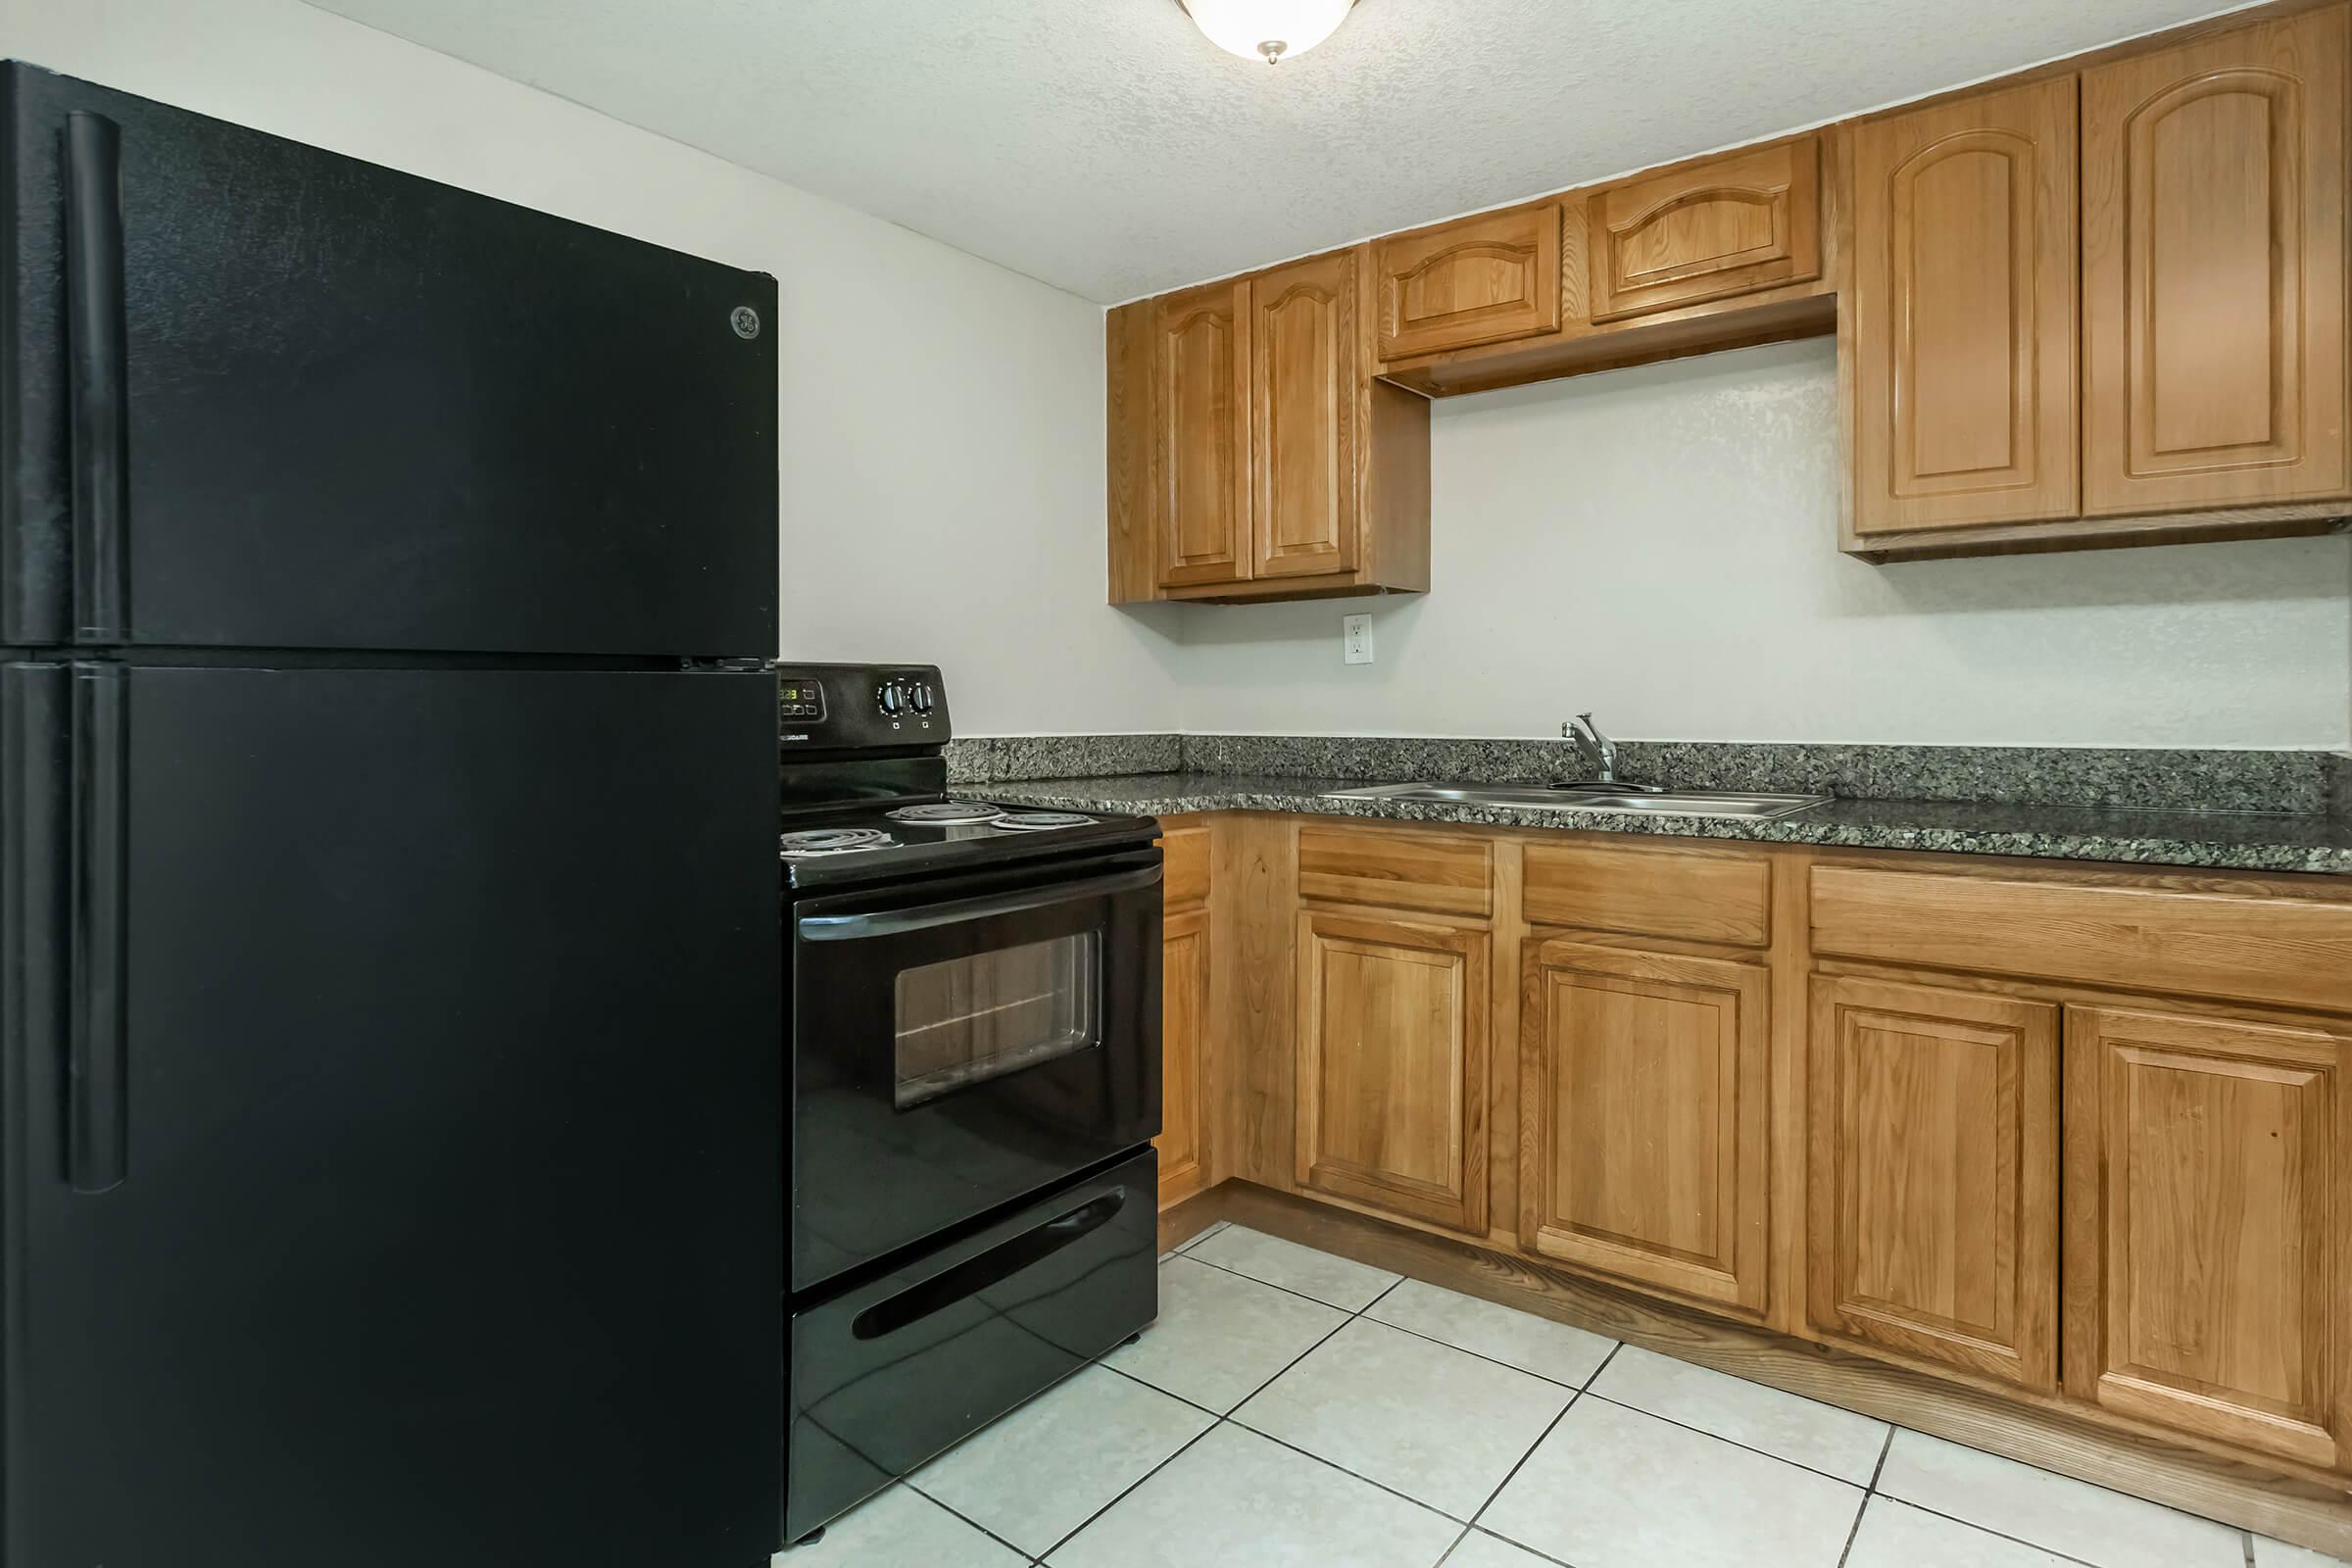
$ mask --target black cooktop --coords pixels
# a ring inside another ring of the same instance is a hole
[[[875,833],[887,836],[889,843],[810,857],[782,856],[785,884],[789,889],[826,888],[1092,853],[1153,839],[1158,828],[1154,819],[1136,815],[1086,813],[1070,823],[1027,829],[998,822],[939,823],[892,819],[889,809],[973,800],[974,796],[924,796],[888,803],[788,812],[779,824],[786,843],[794,833]],[[1048,815],[1027,806],[997,806],[1008,818]]]

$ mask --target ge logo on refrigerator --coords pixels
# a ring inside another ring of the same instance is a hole
[[[746,340],[756,339],[760,335],[761,322],[758,314],[752,307],[739,306],[731,313],[730,323],[738,336]]]

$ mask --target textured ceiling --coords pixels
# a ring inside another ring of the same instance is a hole
[[[1240,60],[1213,48],[1168,0],[316,0],[318,5],[682,141],[1099,301],[1112,302],[1881,105],[2227,8],[2213,0],[1364,0],[1329,43],[1277,69]]]

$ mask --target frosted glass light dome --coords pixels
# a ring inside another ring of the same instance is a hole
[[[1216,45],[1237,56],[1275,64],[1303,53],[1328,38],[1344,21],[1354,0],[1181,0],[1197,25]]]

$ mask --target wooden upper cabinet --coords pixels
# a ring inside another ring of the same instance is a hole
[[[2082,75],[2083,504],[2090,514],[2149,513],[2335,498],[2352,489],[2346,421],[2346,8],[2335,5],[2101,66]]]
[[[1250,348],[1251,576],[1264,577],[1322,574],[1354,569],[1358,553],[1358,441],[1363,429],[1355,409],[1359,381],[1355,258],[1348,251],[1277,268],[1252,279]]]
[[[1481,930],[1405,921],[1355,911],[1306,910],[1298,915],[1297,1178],[1300,1185],[1481,1236],[1487,1225],[1487,1102],[1491,935]]]
[[[1814,279],[1821,271],[1820,138],[1807,137],[1721,158],[1610,188],[1588,201],[1590,318],[1597,323]]]
[[[1250,575],[1250,306],[1249,282],[1241,279],[1166,295],[1158,304],[1153,345],[1153,425],[1152,492],[1160,558],[1159,583],[1166,587],[1243,579]]]
[[[1550,203],[1480,215],[1373,242],[1379,358],[1384,362],[1557,331],[1561,321],[1561,208]]]
[[[1763,966],[1716,958],[1637,953],[1554,939],[1529,951],[1522,1009],[1520,1231],[1528,1250],[1598,1272],[1755,1314],[1766,1305],[1769,1163],[1767,1119],[1768,978]]]
[[[1850,281],[1855,414],[1853,528],[1857,535],[1981,523],[2071,518],[2079,512],[2077,414],[2077,79],[2070,75],[1861,124],[1854,133],[1855,239]]]
[[[1819,975],[1813,979],[1809,1088],[1807,1286],[1812,1322],[1823,1329],[2039,1391],[2056,1390],[2059,1284],[2059,1020],[2056,1006],[1981,993]]]
[[[2346,1094],[2352,1036],[2316,1028],[2121,1007],[2078,1007],[2067,1014],[2067,1390],[2112,1410],[2328,1470],[2352,1465],[2352,1261],[2345,1256],[2352,1204],[2352,1097]]]

